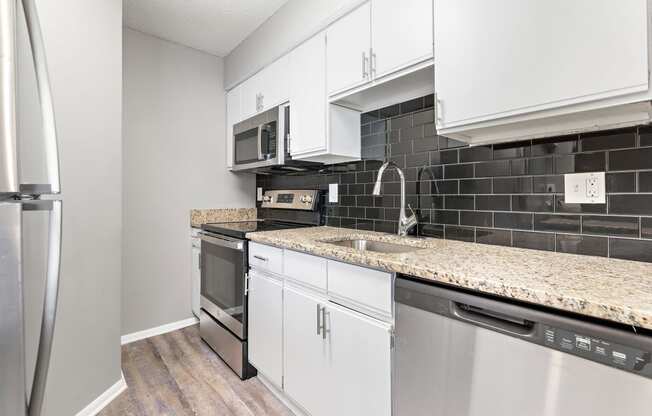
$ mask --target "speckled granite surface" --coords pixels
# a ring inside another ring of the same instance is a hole
[[[256,219],[257,215],[257,211],[256,208],[229,208],[225,209],[193,209],[190,213],[190,219],[191,227],[200,227],[202,224],[214,222],[223,222],[244,221]]]
[[[652,329],[652,264],[622,260],[574,255],[435,239],[406,239],[390,234],[330,227],[314,227],[286,230],[250,233],[246,236],[253,241],[295,250],[389,271],[407,274],[430,280],[533,303],[644,328]],[[324,241],[345,238],[361,238],[413,245],[421,249],[408,253],[394,254],[363,252],[330,244]]]

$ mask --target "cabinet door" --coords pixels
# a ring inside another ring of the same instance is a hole
[[[239,86],[227,92],[226,103],[227,110],[226,121],[226,143],[225,148],[226,156],[225,154],[227,168],[232,168],[233,164],[233,125],[239,123],[241,114],[240,110],[241,100],[241,87]]]
[[[272,382],[280,387],[282,384],[283,366],[282,338],[283,332],[282,326],[283,296],[282,282],[250,270],[249,279],[249,288],[248,299],[249,303],[248,316],[248,337],[249,359],[256,369],[264,375]]]
[[[372,0],[371,7],[371,13],[373,60],[373,77],[379,77],[432,57],[433,53],[433,0],[403,0],[398,7],[395,0]]]
[[[366,3],[357,9],[340,19],[327,29],[327,82],[329,95],[358,85],[369,80],[369,55],[371,43],[371,25],[370,4]]]
[[[260,82],[261,76],[260,72],[245,81],[241,85],[241,121],[246,119],[254,115],[258,112],[259,96],[261,93],[261,84]]]
[[[327,344],[321,334],[317,334],[318,322],[318,313],[317,306],[325,305],[326,301],[318,299],[286,286],[284,292],[285,354],[284,373],[285,377],[284,386],[285,392],[313,416],[329,415],[328,402],[335,398],[329,394],[329,380],[327,370]]]
[[[261,107],[260,111],[264,111],[279,105],[289,100],[289,76],[288,55],[285,55],[265,68],[260,73],[259,78],[260,92],[261,96],[260,101]]]
[[[594,101],[648,90],[648,63],[647,0],[620,1],[616,0],[550,0],[544,1],[502,0],[434,0],[435,58],[435,85],[440,102],[438,127],[452,127],[574,104]]]
[[[326,126],[326,110],[327,106],[326,81],[326,44],[325,33],[320,33],[298,47],[290,53],[291,83],[290,93],[291,115],[291,144],[290,148],[292,156],[313,151],[323,150],[327,149]]]
[[[342,416],[370,415],[381,416],[390,416],[392,411],[391,400],[391,326],[342,307],[330,304],[327,307],[326,324],[329,348],[329,392],[328,396],[335,399],[323,402],[329,407],[328,414]]]

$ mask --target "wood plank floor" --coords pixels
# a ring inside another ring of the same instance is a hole
[[[128,388],[98,415],[102,416],[199,415],[238,415],[261,415],[278,416],[293,415],[290,411],[279,401],[255,378],[242,382],[200,338],[197,325],[166,334],[125,345],[122,349],[122,366]]]

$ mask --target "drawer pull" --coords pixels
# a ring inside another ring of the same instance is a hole
[[[258,260],[265,262],[267,262],[270,260],[267,258],[256,255],[253,256],[253,257]]]

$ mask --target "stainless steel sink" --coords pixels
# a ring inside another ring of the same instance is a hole
[[[344,247],[351,248],[362,251],[367,251],[383,253],[404,253],[418,250],[421,247],[415,247],[406,245],[377,241],[361,239],[343,239],[345,240],[324,241],[327,243]]]

